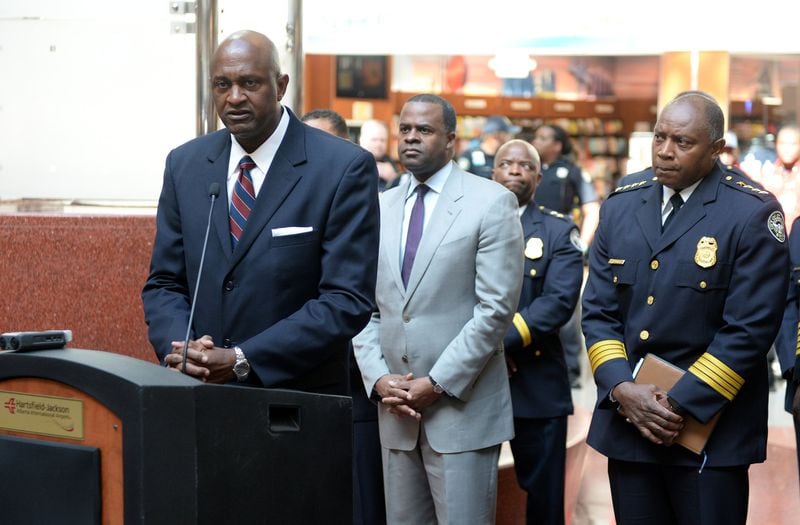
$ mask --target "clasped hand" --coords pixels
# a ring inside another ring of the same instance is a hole
[[[637,428],[643,437],[656,444],[670,446],[683,427],[683,418],[673,411],[668,401],[667,393],[653,385],[640,385],[629,381],[618,384],[613,391],[613,396],[619,403],[618,413]]]
[[[234,378],[233,367],[235,360],[235,351],[230,348],[215,347],[211,335],[203,335],[201,338],[189,341],[185,371],[182,365],[183,341],[171,341],[172,352],[165,357],[165,361],[168,367],[177,372],[182,372],[205,382],[214,383],[224,383]]]
[[[375,390],[381,398],[382,403],[389,406],[389,411],[395,415],[410,417],[420,421],[422,417],[421,411],[435,402],[442,395],[434,392],[432,383],[428,377],[414,379],[412,373],[404,375],[398,374],[388,374],[381,377],[375,384]]]

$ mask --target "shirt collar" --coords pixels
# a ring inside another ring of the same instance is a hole
[[[680,191],[680,194],[682,198],[684,203],[686,203],[691,195],[703,179],[702,178],[697,181],[688,187]],[[662,186],[662,210],[666,205],[672,196],[676,193],[674,189],[669,188],[665,186]]]
[[[441,168],[428,179],[424,183],[431,190],[440,195],[444,186],[452,171],[453,163],[451,160]],[[417,186],[423,183],[417,180],[413,175],[410,179],[409,187],[406,196],[406,201],[413,193]]]
[[[281,106],[282,114],[278,124],[272,134],[253,152],[247,153],[231,133],[231,150],[229,168],[229,175],[238,173],[238,163],[243,156],[249,155],[258,168],[264,173],[266,173],[287,131],[290,119],[287,110]]]

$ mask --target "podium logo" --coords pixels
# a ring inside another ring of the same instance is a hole
[[[15,398],[10,398],[9,400],[4,403],[4,407],[8,410],[11,415],[15,414],[16,409],[16,405]]]

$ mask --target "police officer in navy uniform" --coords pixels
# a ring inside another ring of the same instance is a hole
[[[744,524],[748,513],[748,465],[765,460],[768,404],[767,353],[780,325],[787,288],[788,253],[783,213],[775,197],[717,161],[724,144],[724,115],[714,98],[695,90],[678,95],[663,110],[655,126],[652,149],[653,165],[613,193],[603,204],[599,226],[590,255],[590,271],[583,298],[583,330],[599,397],[587,437],[589,444],[607,457],[613,504],[618,524]],[[634,365],[650,352],[687,371],[669,391],[633,382]],[[701,455],[673,443],[688,416],[705,423],[719,413],[718,421]]]
[[[790,263],[789,288],[783,322],[775,345],[783,376],[786,380],[785,409],[793,414],[798,460],[800,466],[800,387],[800,332],[800,259],[800,216],[793,221],[789,239]]]
[[[481,132],[480,143],[475,147],[465,150],[457,159],[458,164],[463,170],[488,179],[492,178],[495,155],[499,147],[520,132],[521,128],[512,124],[507,117],[496,115],[487,118]]]
[[[518,483],[527,493],[527,524],[564,524],[564,488],[566,452],[567,417],[573,410],[568,374],[558,330],[569,318],[578,300],[583,274],[583,260],[577,227],[570,218],[536,204],[533,197],[540,174],[540,159],[534,147],[523,140],[513,140],[500,147],[495,157],[494,180],[502,184],[517,196],[525,241],[525,264],[522,291],[518,310],[504,339],[514,415],[515,438],[510,441]]]

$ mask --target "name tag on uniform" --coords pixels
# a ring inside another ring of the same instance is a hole
[[[614,259],[612,258],[608,260],[608,264],[613,265],[624,265],[625,263],[625,259]]]

